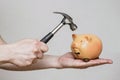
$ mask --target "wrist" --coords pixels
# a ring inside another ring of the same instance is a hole
[[[58,56],[50,55],[44,55],[44,57],[37,62],[37,63],[32,66],[34,70],[35,69],[43,69],[54,68],[58,68],[56,69],[61,68],[61,66],[58,60],[60,58]]]
[[[58,69],[62,68],[62,67],[59,61],[59,56],[49,55],[44,56],[48,59],[47,65],[48,63],[49,68],[54,68]]]

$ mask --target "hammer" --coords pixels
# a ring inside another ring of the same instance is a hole
[[[54,35],[60,28],[61,30],[61,27],[65,25],[69,25],[71,30],[73,31],[77,29],[77,28],[76,24],[73,23],[73,19],[67,14],[60,12],[55,12],[53,13],[60,14],[64,17],[60,23],[59,23],[57,27],[56,27],[44,37],[39,41],[41,41],[45,43],[47,43]]]

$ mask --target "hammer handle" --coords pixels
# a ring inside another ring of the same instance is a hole
[[[41,41],[45,43],[46,43],[55,35],[51,32],[50,31],[47,35],[40,40]]]

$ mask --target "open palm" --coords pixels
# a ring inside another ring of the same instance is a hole
[[[59,63],[61,64],[62,68],[78,68],[82,69],[95,66],[106,64],[112,64],[112,60],[108,59],[98,58],[100,59],[91,60],[88,62],[84,62],[84,61],[79,59],[75,59],[71,52],[69,52],[65,54],[60,57],[59,58]]]

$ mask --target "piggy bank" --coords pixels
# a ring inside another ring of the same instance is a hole
[[[93,34],[72,34],[73,42],[72,40],[71,48],[73,56],[77,59],[81,59],[86,62],[90,60],[99,58],[100,53],[101,55],[102,47],[102,43],[101,39],[97,36]]]

